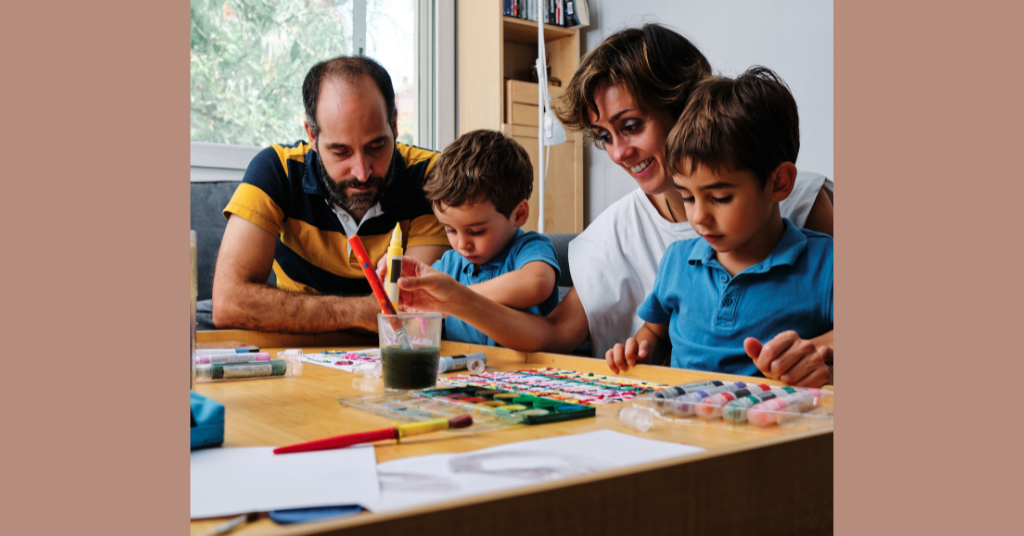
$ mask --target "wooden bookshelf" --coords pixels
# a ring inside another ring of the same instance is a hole
[[[537,57],[537,22],[503,16],[501,1],[490,0],[458,3],[458,70],[459,134],[478,129],[501,130],[524,145],[534,165],[535,181],[534,195],[530,199],[531,216],[523,230],[537,230],[539,184],[536,85],[530,82],[530,72]],[[582,138],[580,134],[567,131],[568,142],[551,148],[545,196],[545,233],[577,233],[583,231],[583,175]],[[579,30],[544,24],[544,38],[551,75],[565,86],[574,74],[580,60],[580,41]],[[552,87],[551,93],[556,99],[561,90]],[[532,87],[532,102],[529,96]]]

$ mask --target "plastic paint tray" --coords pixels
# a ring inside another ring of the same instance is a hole
[[[402,393],[389,393],[360,397],[340,398],[338,403],[403,423],[409,423],[451,417],[467,413],[473,416],[474,422],[473,427],[449,431],[453,433],[465,433],[493,429],[515,424],[531,425],[565,421],[596,416],[596,411],[594,407],[541,397],[490,389],[477,386],[455,386]],[[499,397],[497,401],[494,396],[503,394],[516,397]],[[478,399],[467,402],[463,399]]]
[[[684,397],[670,398],[657,398],[653,394],[639,397],[634,401],[634,405],[647,407],[653,410],[662,419],[683,423],[723,424],[736,427],[747,426],[760,427],[777,425],[784,428],[815,428],[833,424],[833,412],[834,392],[829,389],[811,389],[792,387],[793,391],[806,393],[811,402],[799,408],[767,409],[756,405],[740,410],[729,411],[726,407],[699,402],[685,401]],[[756,415],[753,424],[747,417],[752,410]]]

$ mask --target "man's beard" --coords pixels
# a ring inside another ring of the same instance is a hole
[[[322,159],[318,157],[321,178],[332,202],[350,212],[365,211],[377,204],[386,189],[390,184],[393,178],[394,165],[390,162],[387,172],[382,176],[370,176],[366,182],[360,182],[357,178],[339,182],[330,177],[322,162]],[[366,188],[373,188],[373,192],[357,193],[350,195],[346,193],[346,189],[351,187]]]

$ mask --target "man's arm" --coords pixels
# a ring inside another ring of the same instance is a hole
[[[273,263],[276,237],[258,226],[236,215],[231,215],[227,224],[217,261],[213,286],[213,322],[219,328],[235,328],[296,333],[319,333],[351,328],[358,328],[377,331],[376,318],[379,308],[373,296],[347,298],[343,297],[307,295],[284,291],[266,285]]]
[[[526,309],[540,304],[550,296],[556,282],[555,271],[550,265],[542,261],[535,261],[527,264],[520,269],[506,273],[487,281],[469,286],[474,291],[500,304],[516,309]]]

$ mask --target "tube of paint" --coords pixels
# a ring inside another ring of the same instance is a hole
[[[803,389],[791,394],[780,395],[775,398],[754,405],[747,410],[747,420],[753,424],[761,426],[765,426],[778,423],[779,419],[786,413],[801,413],[819,406],[822,400],[821,391],[816,389]]]
[[[485,367],[487,358],[484,353],[474,353],[452,356],[440,357],[438,374],[457,370],[468,370],[475,375],[483,371]],[[474,373],[474,369],[480,371]]]
[[[632,405],[634,406],[628,406],[619,411],[619,416],[620,422],[629,427],[637,430],[641,432],[646,432],[652,427],[653,423],[654,410],[646,407]]]
[[[768,392],[772,389],[768,386],[763,384],[759,385],[752,385],[748,384],[746,388],[733,392],[722,392],[703,399],[697,404],[694,407],[696,413],[699,417],[712,419],[721,417],[723,406],[738,399],[753,395],[757,395]]]
[[[382,374],[382,367],[380,361],[373,361],[369,362],[363,362],[353,365],[352,370],[353,373],[366,378],[380,378]]]
[[[302,372],[302,362],[298,360],[272,360],[264,362],[216,364],[204,364],[196,366],[196,383],[202,383],[253,379],[268,378],[283,378],[300,376]]]
[[[782,395],[795,393],[797,389],[790,387],[783,387],[778,389],[774,389],[765,393],[743,397],[725,404],[722,408],[722,418],[727,421],[738,423],[746,421],[747,410],[751,407],[759,403],[776,398]]]
[[[197,355],[196,360],[196,364],[218,364],[237,363],[260,362],[270,361],[271,357],[269,353],[253,353],[247,352],[245,353],[217,354],[209,355]]]

